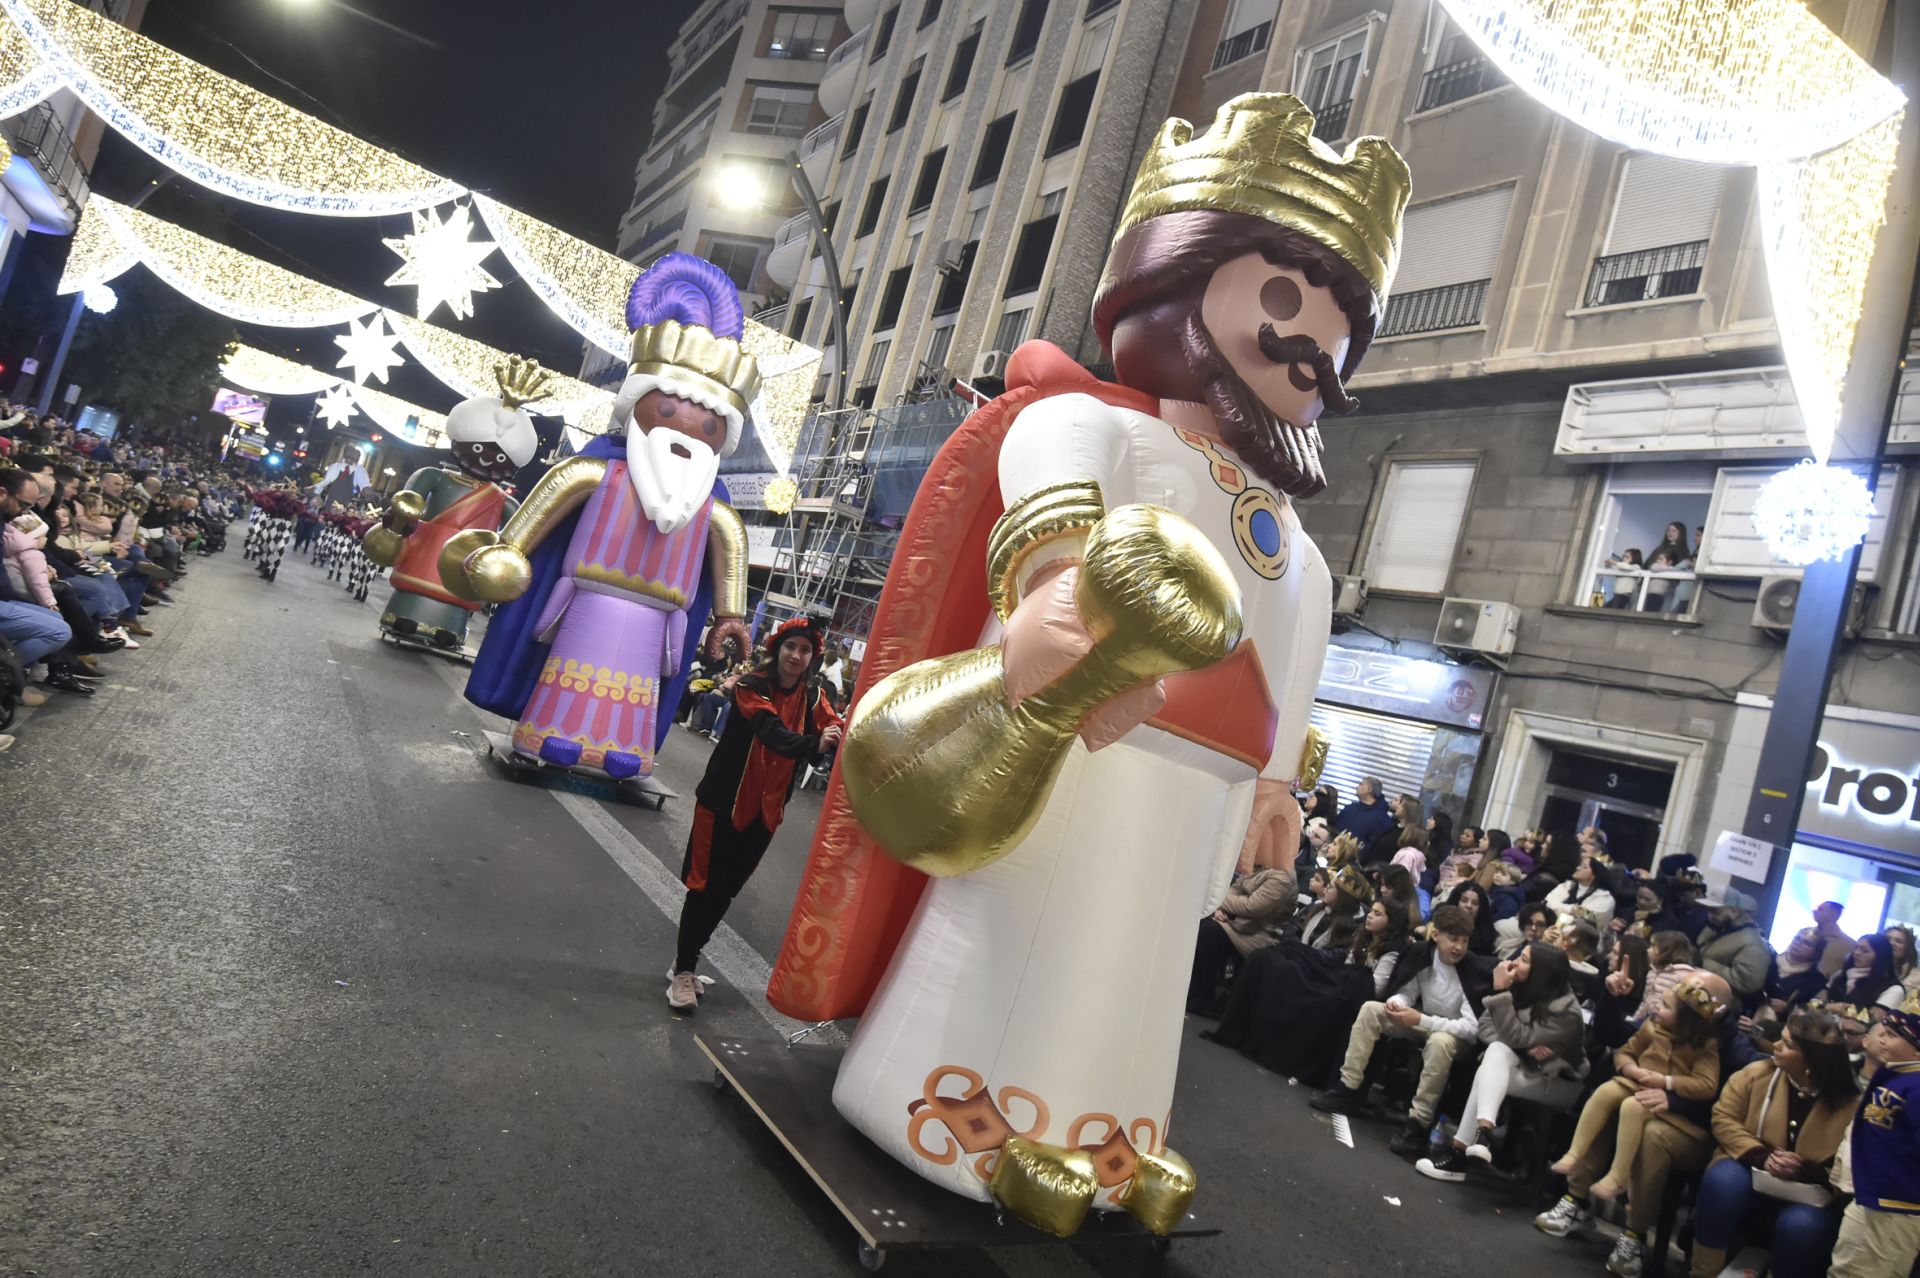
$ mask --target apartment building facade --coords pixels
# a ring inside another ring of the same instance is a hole
[[[771,3],[767,0],[706,0],[683,24],[669,51],[669,71],[654,109],[652,141],[635,166],[633,199],[618,228],[616,253],[643,266],[671,251],[682,251],[708,258],[731,275],[750,314],[762,313],[780,290],[764,271],[775,228],[800,205],[787,174],[786,156],[824,119],[816,92],[830,52],[847,34],[839,3]],[[602,385],[613,385],[624,372],[624,360],[610,353],[588,351],[581,378]]]
[[[801,164],[820,194],[840,268],[841,292],[834,298],[808,217],[798,214],[777,229],[768,272],[791,292],[784,331],[828,352],[828,377],[843,377],[850,403],[882,406],[954,376],[996,386],[1008,354],[1027,338],[1044,338],[1097,360],[1088,320],[1092,294],[1136,160],[1162,119],[1172,94],[1190,6],[1170,0],[850,0],[844,12],[850,35],[829,57],[818,95],[826,120],[801,151]],[[838,351],[830,309],[842,307],[849,351]]]
[[[1344,792],[1368,773],[1476,824],[1512,830],[1602,825],[1631,862],[1690,852],[1708,866],[1718,832],[1741,828],[1799,572],[1772,559],[1749,518],[1758,484],[1808,451],[1772,321],[1751,172],[1631,153],[1560,119],[1505,82],[1435,4],[1410,0],[1200,0],[1171,110],[1203,121],[1228,96],[1253,89],[1296,92],[1317,110],[1317,135],[1337,148],[1363,133],[1391,138],[1413,169],[1403,257],[1379,337],[1351,388],[1365,404],[1357,416],[1323,422],[1332,489],[1301,506],[1302,521],[1342,580],[1335,639],[1314,715],[1337,739],[1331,773]],[[1915,552],[1915,507],[1920,498],[1920,373],[1907,373],[1888,462],[1881,466],[1853,636],[1844,647],[1778,922],[1787,929],[1826,894],[1856,903],[1848,920],[1862,927],[1920,912],[1920,559]],[[1886,6],[1878,0],[1833,0],[1811,8],[1857,48],[1872,49]],[[1685,550],[1648,572],[1655,547],[1672,539]]]

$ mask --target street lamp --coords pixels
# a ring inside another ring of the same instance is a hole
[[[826,274],[826,285],[830,293],[830,314],[837,366],[832,387],[833,408],[837,411],[845,408],[846,381],[852,356],[849,349],[841,303],[842,290],[838,259],[818,196],[800,163],[798,152],[790,149],[785,156],[786,173],[803,203],[810,225],[809,239],[817,237]],[[721,204],[738,212],[767,209],[771,183],[764,175],[769,168],[735,162],[724,165],[714,176],[711,184]]]

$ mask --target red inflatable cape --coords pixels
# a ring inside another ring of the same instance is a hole
[[[1113,404],[1157,415],[1157,399],[1117,385],[1101,382],[1051,343],[1035,341],[1019,347],[1008,364],[1008,392],[972,413],[936,455],[909,510],[879,603],[854,695],[856,702],[875,682],[915,662],[976,647],[990,615],[986,571],[988,536],[1002,513],[997,455],[1016,414],[1039,399],[1066,393],[1087,393]],[[927,877],[889,858],[861,828],[849,805],[836,764],[788,930],[770,980],[768,999],[780,1011],[808,1022],[855,1016],[863,1011],[883,975],[924,888]]]

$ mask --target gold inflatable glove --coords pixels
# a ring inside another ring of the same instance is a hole
[[[1091,1155],[1085,1151],[1009,1136],[1003,1145],[990,1182],[993,1197],[1030,1226],[1059,1237],[1070,1237],[1080,1229],[1099,1186]]]
[[[380,567],[392,567],[398,560],[405,544],[403,535],[382,524],[376,524],[365,533],[362,539],[362,548],[368,559]]]
[[[1133,1178],[1121,1198],[1122,1206],[1149,1231],[1163,1237],[1172,1233],[1184,1218],[1197,1189],[1197,1180],[1191,1164],[1181,1155],[1169,1149],[1159,1153],[1143,1152],[1139,1154]]]
[[[1384,137],[1363,137],[1349,144],[1342,155],[1312,136],[1314,114],[1298,97],[1281,93],[1249,93],[1220,105],[1211,127],[1196,137],[1192,123],[1181,118],[1167,119],[1140,165],[1115,237],[1150,218],[1173,212],[1220,211],[1252,215],[1311,236],[1351,264],[1370,284],[1377,304],[1386,297],[1397,265],[1403,213],[1412,184],[1407,163]]]
[[[1116,508],[1090,532],[1074,589],[1075,605],[1094,642],[1090,651],[1055,683],[1010,708],[999,647],[972,650],[911,665],[876,684],[854,708],[840,754],[843,781],[858,821],[891,856],[929,875],[950,877],[982,868],[1007,853],[1035,823],[1082,724],[1095,709],[1118,694],[1165,675],[1206,667],[1228,656],[1241,637],[1240,595],[1230,569],[1212,544],[1182,517],[1160,506],[1132,505]]]
[[[404,535],[425,516],[428,505],[427,499],[422,495],[411,490],[402,490],[393,498],[383,519],[384,523],[398,533]]]
[[[443,547],[439,563],[442,582],[450,592],[465,598],[487,603],[504,603],[519,598],[531,584],[531,565],[526,555],[512,545],[500,544],[498,534],[486,529],[470,529],[455,535]]]

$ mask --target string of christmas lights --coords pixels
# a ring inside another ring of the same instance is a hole
[[[236,387],[264,395],[302,396],[320,394],[326,398],[316,414],[328,422],[330,430],[346,423],[356,411],[362,412],[381,429],[406,442],[425,447],[448,448],[444,416],[374,388],[356,385],[337,376],[241,343],[221,365],[222,376]]]

